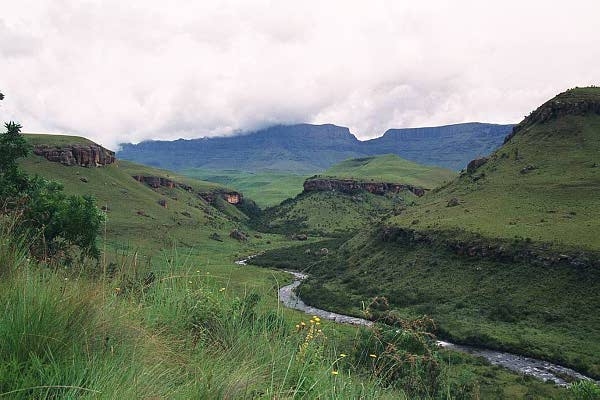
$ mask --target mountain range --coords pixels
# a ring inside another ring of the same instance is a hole
[[[457,170],[463,169],[470,160],[488,154],[502,144],[505,137],[511,132],[513,125],[504,125],[481,123],[464,123],[437,127],[398,129],[390,129],[381,137],[365,141],[358,140],[348,128],[329,124],[321,125],[303,124],[275,126],[236,136],[167,141],[145,141],[138,144],[124,143],[116,154],[119,158],[168,169],[177,170],[198,168],[218,170],[271,171],[303,173],[318,172],[346,159],[386,154],[394,154],[414,162]]]

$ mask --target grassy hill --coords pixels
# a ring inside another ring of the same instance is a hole
[[[245,223],[248,218],[240,209],[217,197],[212,205],[196,194],[226,189],[221,185],[195,179],[155,168],[120,160],[113,164],[96,168],[89,168],[77,166],[65,166],[36,155],[31,155],[21,163],[27,173],[39,175],[62,183],[66,192],[73,194],[89,194],[95,196],[98,206],[107,208],[106,238],[109,248],[115,251],[132,252],[139,250],[146,255],[156,254],[179,246],[190,252],[199,253],[227,249],[226,253],[231,255],[237,252],[252,252],[255,246],[265,246],[268,239],[259,240],[255,238],[247,243],[241,243],[228,237],[230,231],[237,228],[247,230]],[[49,135],[25,135],[32,144],[60,145],[91,144],[87,139],[67,136]],[[193,189],[160,187],[156,189],[134,179],[133,175],[156,176],[188,185]],[[210,236],[223,238],[223,242],[212,240]]]
[[[350,193],[343,193],[339,191],[305,191],[295,197],[265,211],[260,220],[263,229],[289,233],[308,232],[329,235],[343,235],[380,222],[383,217],[393,211],[402,208],[408,203],[413,202],[417,197],[408,191],[397,193],[387,193],[383,195],[376,195],[363,190]],[[350,159],[337,164],[319,175],[317,179],[333,179],[348,178],[366,182],[388,182],[409,184],[427,188],[435,187],[454,176],[452,171],[434,167],[423,166],[400,158],[394,155]]]
[[[600,250],[600,219],[596,218],[600,210],[600,115],[593,113],[579,114],[575,111],[539,122],[538,114],[550,112],[557,103],[566,110],[571,104],[574,108],[583,101],[600,102],[600,88],[571,90],[558,96],[542,106],[520,125],[515,135],[503,146],[491,155],[488,162],[473,171],[464,173],[453,183],[422,200],[421,204],[392,219],[390,224],[422,230],[461,230],[495,238],[512,239],[516,237],[527,238],[535,242],[544,242],[559,249],[569,246],[591,250]],[[453,197],[460,203],[453,207],[446,206]]]
[[[301,175],[290,173],[266,172],[250,172],[235,170],[217,170],[195,169],[187,169],[180,171],[181,174],[206,181],[218,183],[242,192],[248,197],[254,200],[261,207],[268,207],[276,205],[289,198],[294,197],[302,191],[302,184],[309,175]]]
[[[303,286],[304,298],[315,305],[334,304],[338,310],[360,314],[364,303],[376,296],[385,296],[394,310],[401,316],[431,315],[438,322],[441,334],[460,342],[479,344],[555,360],[600,377],[600,317],[596,311],[600,305],[600,177],[600,88],[583,88],[562,93],[533,112],[518,126],[505,144],[485,160],[473,165],[452,182],[427,194],[370,231],[364,230],[325,260],[315,263],[310,272],[314,278]]]
[[[352,159],[347,160],[337,164],[326,170],[320,175],[331,177],[383,182],[403,183],[421,187],[431,189],[451,180],[456,175],[453,171],[437,167],[423,165],[403,159],[396,155],[390,154],[386,155]]]

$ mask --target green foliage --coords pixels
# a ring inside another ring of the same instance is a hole
[[[6,202],[12,199],[27,186],[27,179],[20,169],[17,163],[18,160],[28,155],[31,148],[21,133],[21,125],[14,122],[5,123],[6,132],[0,135],[0,201]]]
[[[595,268],[574,267],[567,265],[549,267],[521,262],[508,262],[457,255],[443,246],[434,247],[425,243],[384,243],[372,232],[365,232],[338,246],[331,246],[327,257],[313,258],[299,250],[283,249],[269,252],[251,260],[260,265],[276,265],[280,259],[286,268],[308,268],[311,277],[297,289],[306,303],[341,313],[363,316],[363,304],[368,304],[374,296],[385,296],[391,309],[404,318],[414,318],[426,314],[432,316],[437,322],[440,335],[453,341],[495,348],[552,360],[595,376],[600,376],[600,344],[595,339],[600,328],[600,319],[594,308],[600,300],[600,272]],[[570,296],[555,296],[566,292]]]
[[[415,196],[410,193],[402,193],[383,196],[374,195],[366,191],[352,195],[335,192],[312,192],[302,193],[293,199],[288,199],[277,206],[266,209],[255,222],[257,226],[264,230],[287,234],[303,232],[331,236],[344,236],[350,232],[378,222],[383,217],[395,209],[403,207],[406,201],[411,201]]]
[[[3,212],[17,215],[19,220],[18,234],[29,234],[31,244],[30,248],[37,257],[52,257],[60,256],[67,260],[73,258],[69,250],[73,247],[78,248],[82,257],[86,256],[98,258],[99,252],[96,242],[104,216],[96,206],[93,198],[89,196],[66,196],[61,184],[38,177],[28,177],[21,169],[18,163],[20,159],[27,156],[30,151],[30,146],[21,132],[21,126],[13,122],[5,124],[6,132],[0,135],[0,200],[3,204]]]
[[[592,381],[585,380],[581,380],[571,385],[570,390],[573,393],[575,400],[600,400],[600,386]]]
[[[21,228],[33,232],[34,238],[39,230],[41,234],[32,250],[39,256],[46,256],[53,257],[61,253],[65,256],[71,245],[79,248],[84,256],[98,258],[100,253],[97,244],[97,239],[104,217],[96,205],[93,197],[87,196],[66,195],[63,191],[63,187],[56,182],[46,180],[37,176],[30,179],[26,197],[28,201],[21,207],[22,219]]]

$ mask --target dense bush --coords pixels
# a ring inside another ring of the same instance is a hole
[[[104,216],[96,206],[94,199],[89,196],[66,195],[59,183],[47,180],[40,177],[29,177],[19,168],[18,161],[29,154],[30,146],[21,133],[21,125],[14,122],[5,123],[6,132],[0,134],[0,214],[11,215],[17,220],[16,233],[27,236],[32,254],[38,258],[51,259],[59,259],[69,262],[77,254],[80,258],[87,257],[99,258],[99,251],[96,242]]]

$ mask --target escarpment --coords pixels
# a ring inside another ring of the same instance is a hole
[[[95,167],[99,167],[112,164],[116,161],[115,153],[99,145],[93,144],[88,145],[74,144],[75,145],[58,146],[40,145],[36,145],[33,150],[34,154],[41,156],[52,162],[57,162],[67,166]]]
[[[388,193],[398,193],[404,191],[409,191],[419,197],[424,195],[427,189],[411,185],[398,183],[374,182],[366,182],[350,179],[320,178],[309,178],[304,183],[304,192],[319,191],[337,191],[342,193],[351,194],[361,191],[365,191],[377,195],[384,195]]]
[[[179,188],[191,192],[193,191],[192,186],[163,177],[154,176],[134,175],[133,177],[136,181],[141,182],[155,189],[161,188],[166,188],[170,189]],[[243,194],[235,191],[229,191],[219,188],[209,191],[195,193],[207,202],[213,204],[217,198],[221,198],[230,204],[235,205],[240,205],[243,201]]]

